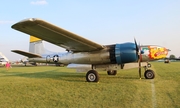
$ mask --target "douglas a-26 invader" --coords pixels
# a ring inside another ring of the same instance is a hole
[[[107,71],[108,75],[117,75],[117,70],[122,69],[132,68],[139,67],[139,76],[141,79],[141,67],[144,66],[145,70],[144,75],[146,79],[153,79],[155,76],[154,71],[148,68],[148,61],[156,60],[164,58],[168,55],[168,51],[166,48],[154,45],[150,45],[144,46],[137,45],[135,38],[133,43],[129,42],[125,43],[109,45],[101,45],[97,43],[91,41],[80,36],[63,29],[47,22],[40,19],[34,18],[29,18],[31,19],[26,19],[19,22],[13,25],[12,24],[12,28],[38,38],[41,38],[32,40],[31,46],[35,47],[30,50],[34,50],[41,53],[34,53],[26,52],[18,50],[14,50],[12,51],[29,57],[29,62],[35,62],[54,63],[65,64],[69,66],[73,64],[85,64],[91,66],[86,75],[86,80],[89,82],[99,82],[99,75],[97,71],[98,69],[102,69]],[[51,43],[66,49],[67,53],[47,53],[41,46],[41,39],[47,41]]]

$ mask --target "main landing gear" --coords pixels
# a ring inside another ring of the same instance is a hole
[[[87,82],[98,82],[99,80],[99,75],[97,71],[95,70],[89,70],[86,75],[86,78]]]
[[[86,81],[89,82],[98,82],[99,80],[99,75],[97,71],[95,70],[95,66],[93,65],[91,66],[92,70],[89,70],[86,74]]]
[[[89,70],[86,75],[86,78],[87,82],[98,82],[99,80],[99,75],[97,71],[92,69],[93,70]],[[117,70],[108,70],[107,73],[109,75],[116,75],[117,74]]]

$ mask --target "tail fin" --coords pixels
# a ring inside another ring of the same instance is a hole
[[[33,36],[30,36],[29,50],[29,52],[36,54],[41,55],[46,53],[46,49],[45,49],[43,44],[43,40],[40,39]]]

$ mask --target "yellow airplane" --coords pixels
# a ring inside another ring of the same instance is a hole
[[[11,26],[14,29],[23,32],[32,36],[34,36],[38,38],[31,37],[30,46],[30,52],[28,52],[17,50],[12,51],[26,56],[27,56],[29,61],[32,62],[56,63],[68,65],[68,67],[75,66],[75,68],[81,68],[85,67],[89,69],[86,74],[86,80],[89,82],[99,82],[99,75],[97,70],[103,70],[107,71],[108,75],[117,75],[117,70],[124,69],[139,67],[139,76],[141,79],[141,66],[145,67],[144,77],[147,79],[152,79],[156,76],[153,70],[149,69],[150,65],[148,62],[151,61],[161,59],[166,57],[169,51],[164,47],[159,46],[155,45],[149,45],[143,46],[137,45],[136,40],[133,42],[128,42],[119,44],[107,45],[102,45],[89,40],[82,37],[76,34],[70,32],[40,19],[34,18],[30,18],[21,21]],[[42,44],[42,40],[44,40],[51,43],[66,49],[67,53],[55,53],[49,52],[45,50]],[[85,66],[89,65],[90,67]]]

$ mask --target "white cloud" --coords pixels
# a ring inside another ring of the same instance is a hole
[[[13,21],[6,21],[0,20],[0,24],[11,24],[15,22]]]
[[[32,1],[31,4],[34,5],[44,5],[48,4],[46,0],[38,0],[36,1]]]

